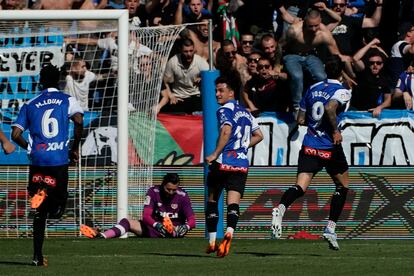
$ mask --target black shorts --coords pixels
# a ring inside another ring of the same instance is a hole
[[[298,174],[303,172],[316,174],[324,168],[326,168],[327,173],[331,176],[342,174],[348,170],[348,166],[347,162],[342,146],[338,145],[331,149],[327,150],[319,150],[312,148],[304,146],[303,145],[299,153],[298,164]]]
[[[62,215],[65,208],[68,196],[67,185],[68,187],[68,165],[61,166],[30,166],[29,171],[29,183],[28,190],[31,197],[41,188],[46,189],[47,193],[47,196],[44,202],[36,210],[40,212],[45,212],[49,213],[49,218],[58,218]]]
[[[247,172],[235,171],[230,171],[220,170],[220,164],[214,161],[209,167],[209,172],[207,178],[207,184],[209,191],[213,188],[215,195],[220,195],[223,189],[236,191],[240,193],[242,198],[244,193],[247,176]]]

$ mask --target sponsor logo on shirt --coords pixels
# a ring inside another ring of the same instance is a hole
[[[330,151],[322,150],[313,148],[306,146],[304,146],[304,154],[306,155],[310,155],[319,157],[323,159],[330,160],[332,156],[332,152]]]

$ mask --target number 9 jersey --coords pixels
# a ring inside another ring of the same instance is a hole
[[[253,116],[242,106],[235,100],[231,100],[218,109],[217,116],[220,130],[226,124],[231,126],[231,132],[229,140],[220,155],[216,161],[221,164],[220,168],[221,170],[236,171],[247,171],[249,165],[249,161],[247,155],[248,150],[252,133],[258,129],[259,127]]]
[[[82,109],[74,97],[63,93],[53,88],[49,88],[43,91],[39,95],[25,103],[20,110],[18,118],[12,125],[21,129],[22,131],[29,130],[28,144],[28,152],[30,155],[32,165],[41,166],[59,166],[69,164],[68,148],[69,138],[69,118],[78,113],[83,113]]]
[[[311,86],[306,92],[300,103],[300,109],[306,113],[307,132],[303,140],[303,145],[317,149],[328,149],[333,148],[332,128],[326,116],[324,116],[325,112],[325,105],[331,100],[336,100],[339,104],[337,111],[338,114],[344,111],[347,103],[351,99],[351,94],[350,90],[345,89],[339,81],[330,79],[316,83]]]

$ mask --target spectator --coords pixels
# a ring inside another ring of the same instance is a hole
[[[356,51],[362,47],[362,40],[363,36],[362,33],[362,29],[378,27],[381,18],[382,12],[382,0],[376,0],[376,8],[374,14],[369,18],[365,16],[361,17],[350,16],[345,14],[348,4],[348,0],[333,0],[332,8],[342,19],[338,22],[326,22],[328,29],[332,31],[333,36],[336,42],[341,53],[345,55],[352,56],[356,53]]]
[[[73,0],[62,0],[58,1],[54,0],[37,0],[32,6],[31,8],[34,9],[54,10],[65,10],[72,9],[72,7],[75,1]]]
[[[353,57],[355,69],[357,74],[357,84],[352,93],[351,104],[351,108],[353,109],[372,112],[373,117],[378,117],[383,109],[389,107],[391,104],[391,88],[389,79],[384,70],[384,63],[386,59],[385,52],[378,46],[380,42],[379,40],[375,38],[369,43],[358,51]],[[364,61],[363,58],[367,58]]]
[[[409,23],[405,23],[400,26],[399,34],[400,32],[400,40],[393,45],[391,49],[391,55],[389,64],[390,74],[392,84],[396,83],[400,75],[409,65],[414,53],[414,26]]]
[[[243,99],[252,115],[257,116],[262,112],[268,111],[272,112],[277,111],[281,111],[281,106],[279,106],[282,102],[284,97],[279,93],[278,89],[278,85],[277,76],[272,74],[273,66],[271,62],[268,58],[263,57],[259,59],[257,66],[258,74],[254,75],[245,85],[243,91]],[[282,111],[286,111],[286,109]]]
[[[26,7],[26,1],[18,0],[4,0],[0,1],[0,11],[1,9],[6,10],[18,10],[25,9]]]
[[[304,19],[306,20],[292,24],[289,28],[286,34],[286,41],[284,47],[286,51],[286,54],[283,58],[286,69],[290,78],[290,88],[292,95],[292,103],[295,114],[299,109],[299,103],[302,97],[304,76],[304,70],[310,73],[312,80],[316,82],[326,79],[326,75],[322,61],[318,58],[317,53],[315,48],[323,45],[327,46],[330,53],[335,55],[340,55],[340,54],[334,39],[328,29],[321,22],[321,17],[319,11],[311,10]]]
[[[189,230],[193,229],[196,225],[195,216],[192,208],[190,199],[186,192],[179,187],[180,181],[178,174],[174,173],[167,173],[164,177],[161,185],[154,186],[148,189],[144,206],[142,220],[138,220],[125,218],[121,219],[118,224],[103,232],[97,230],[85,225],[81,225],[81,232],[86,236],[90,238],[100,238],[107,239],[119,237],[129,232],[131,232],[138,236],[153,238],[166,238],[170,237],[177,238],[181,238],[185,236]],[[163,222],[167,219],[172,224],[170,230],[168,224]]]
[[[251,33],[242,33],[240,37],[240,43],[239,52],[242,56],[246,57],[251,54],[253,50],[253,46],[255,41],[255,38],[253,34]]]
[[[282,50],[280,46],[277,42],[273,35],[269,34],[266,34],[262,36],[261,41],[261,48],[267,58],[271,61],[272,65],[272,75],[274,75],[281,79],[286,80],[288,75],[284,72],[282,72],[282,67],[283,67],[281,63],[282,54]]]
[[[236,98],[238,101],[242,90],[242,87],[245,83],[248,77],[247,68],[247,60],[238,53],[236,48],[232,41],[228,39],[226,39],[221,42],[221,48],[217,51],[216,60],[216,68],[220,71],[220,75],[225,77],[231,81],[236,93]]]
[[[165,112],[184,112],[188,114],[202,110],[201,101],[200,87],[199,87],[201,79],[200,75],[201,71],[210,69],[205,59],[195,53],[195,50],[193,41],[189,39],[182,39],[181,51],[170,59],[167,63],[164,75],[164,81],[170,100],[170,104],[164,107],[162,111]]]
[[[179,25],[185,23],[193,23],[200,22],[201,19],[203,14],[203,9],[204,9],[202,0],[190,0],[188,4],[189,8],[189,14],[183,13],[185,2],[185,0],[179,0],[175,14],[174,24]]]
[[[203,15],[200,22],[204,23],[202,24],[198,24],[195,29],[189,29],[189,38],[194,42],[196,55],[197,54],[204,58],[208,61],[209,59],[209,40],[208,23],[210,18],[209,16],[205,16]],[[214,40],[213,41],[213,56],[217,51],[220,47],[220,43]],[[214,60],[214,56],[213,57],[213,61]]]
[[[87,69],[86,63],[84,59],[80,58],[75,58],[71,63],[68,74],[66,77],[66,85],[64,90],[66,94],[68,94],[75,98],[84,111],[89,111],[89,92],[91,84],[99,79],[103,79],[101,75],[97,75]]]
[[[149,0],[146,5],[145,8],[148,15],[149,26],[170,25],[174,23],[175,12],[176,10],[176,5],[174,0]]]
[[[259,61],[262,56],[260,52],[254,51],[247,57],[247,70],[248,76],[246,77],[246,81],[248,81],[254,76],[258,74],[257,65]]]
[[[414,80],[414,61],[412,60],[407,69],[407,70],[401,73],[397,82],[396,88],[395,88],[392,99],[393,105],[398,107],[402,106],[408,110],[413,110],[413,102]],[[401,99],[403,100],[403,104],[399,104]]]

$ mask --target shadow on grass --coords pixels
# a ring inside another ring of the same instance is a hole
[[[3,265],[7,265],[22,266],[31,266],[31,263],[27,262],[23,262],[9,261],[0,261],[0,266]]]
[[[143,253],[145,254],[158,256],[162,256],[181,257],[191,257],[204,258],[208,258],[212,256],[207,255],[195,254],[191,254],[173,253],[166,253],[150,252],[146,252],[148,253]]]
[[[303,256],[316,257],[320,257],[324,255],[318,254],[290,254],[276,253],[272,253],[254,252],[236,252],[233,254],[240,255],[252,255],[257,257],[261,257],[278,256]]]

